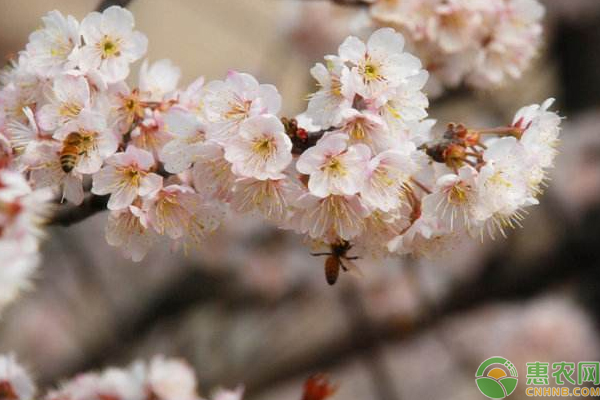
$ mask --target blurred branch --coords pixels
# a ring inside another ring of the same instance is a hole
[[[96,9],[97,11],[101,12],[110,7],[115,5],[118,6],[126,8],[128,5],[132,0],[102,0]]]
[[[316,370],[326,371],[338,366],[353,356],[375,351],[386,343],[396,343],[409,340],[434,328],[446,320],[463,312],[473,310],[490,303],[501,301],[511,301],[528,299],[544,292],[557,285],[563,285],[573,280],[584,280],[589,272],[597,270],[600,266],[600,237],[589,233],[600,231],[600,208],[593,209],[579,226],[567,225],[562,241],[553,249],[543,256],[528,263],[512,262],[507,255],[506,248],[501,248],[490,257],[479,275],[455,287],[449,295],[413,321],[388,320],[378,324],[372,323],[367,334],[356,335],[351,332],[317,352],[309,359],[302,360],[297,363],[288,363],[287,368],[282,368],[264,377],[263,381],[247,382],[247,390],[260,396],[260,392],[276,384],[298,376],[302,376]],[[510,263],[523,273],[508,273],[504,267]]]
[[[370,0],[299,0],[302,2],[310,3],[319,2],[323,2],[327,1],[344,6],[350,6],[365,7],[370,5],[374,1]]]
[[[339,335],[312,353],[273,368],[265,366],[262,373],[256,372],[245,382],[248,394],[257,396],[274,385],[299,376],[307,376],[317,370],[326,371],[338,366],[354,356],[365,357],[371,368],[377,368],[372,378],[385,383],[385,387],[378,392],[381,399],[394,399],[395,395],[377,352],[387,343],[396,343],[410,340],[438,326],[449,318],[494,302],[529,299],[554,287],[585,278],[590,272],[598,269],[600,261],[600,236],[589,233],[600,231],[600,207],[589,213],[580,224],[566,223],[562,239],[544,255],[532,260],[514,261],[506,250],[508,242],[488,258],[479,274],[453,288],[447,297],[430,306],[419,316],[412,320],[391,319],[383,322],[373,321],[363,309],[345,327],[341,327]],[[273,301],[243,287],[232,273],[194,269],[168,284],[141,309],[131,310],[119,316],[113,333],[99,341],[80,364],[68,366],[68,371],[55,371],[45,379],[51,383],[60,376],[68,376],[83,370],[93,369],[113,363],[142,338],[146,337],[158,326],[170,326],[191,311],[215,299],[227,309],[240,311],[261,308],[271,305]],[[276,301],[279,309],[300,300],[305,288],[297,287]],[[345,306],[356,311],[357,306],[350,294],[342,293]],[[245,376],[231,376],[230,379],[243,379]]]
[[[78,206],[68,205],[60,205],[57,210],[47,223],[49,225],[69,226],[84,220],[99,212],[106,210],[109,197],[108,195],[101,196],[92,194],[89,194],[84,200],[82,204]]]

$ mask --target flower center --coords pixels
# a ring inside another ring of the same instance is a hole
[[[363,74],[364,78],[368,81],[379,80],[381,77],[379,69],[379,66],[374,63],[371,59],[367,59],[367,60],[363,67]]]
[[[124,172],[124,174],[128,183],[133,186],[138,187],[139,187],[141,178],[142,178],[142,174],[136,167],[132,166],[127,168]]]
[[[356,121],[353,125],[350,132],[350,135],[353,139],[358,140],[364,140],[366,136],[366,131],[364,125],[362,121]]]
[[[276,146],[272,138],[268,137],[264,137],[254,141],[252,149],[254,153],[264,158],[268,158],[276,150]]]
[[[448,195],[448,203],[455,205],[459,205],[467,202],[468,198],[467,194],[468,188],[461,183],[458,183],[450,188]]]
[[[82,108],[81,106],[75,103],[63,103],[59,109],[59,113],[62,117],[66,117],[71,118],[76,117],[80,112]]]
[[[326,165],[325,164],[324,170],[328,173],[329,173],[341,176],[345,175],[347,172],[345,167],[338,157],[331,157]]]
[[[224,115],[228,119],[243,119],[248,115],[253,101],[247,100],[245,101],[241,101],[233,103],[230,103],[230,110]]]
[[[99,42],[99,47],[101,51],[101,55],[102,59],[108,59],[106,58],[116,57],[120,56],[120,51],[118,41],[112,39],[105,35],[103,39]]]

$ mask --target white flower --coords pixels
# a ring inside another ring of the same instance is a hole
[[[205,201],[202,196],[194,192],[192,188],[180,185],[169,185],[160,190],[156,195],[144,201],[144,208],[148,213],[149,221],[159,234],[165,234],[174,239],[189,238],[198,243],[207,235],[217,229],[222,218],[222,211],[217,204],[211,204]]]
[[[272,115],[259,115],[246,120],[240,127],[238,136],[230,141],[225,147],[225,159],[232,163],[232,172],[243,177],[255,178],[260,180],[271,179],[279,179],[283,177],[282,171],[287,167],[292,160],[292,142],[285,132],[284,126],[278,118]]]
[[[367,99],[384,99],[390,90],[400,85],[403,80],[410,76],[417,74],[421,68],[420,60],[408,53],[403,53],[404,41],[402,35],[389,28],[382,28],[372,34],[366,45],[358,38],[351,36],[346,39],[339,48],[339,53],[342,60],[351,62],[354,66],[352,70],[355,80],[356,92]]]
[[[506,76],[516,79],[520,77],[536,54],[540,45],[542,33],[542,27],[540,23],[545,11],[544,7],[536,0],[513,0],[502,2],[496,11],[493,20],[484,22],[492,27],[488,35],[487,43],[477,50],[472,73],[468,79],[469,83],[477,87],[485,87],[496,86],[502,83]]]
[[[25,369],[17,363],[13,355],[0,355],[0,391],[5,399],[28,400],[33,400],[36,390],[34,383]]]
[[[300,173],[309,175],[308,188],[313,195],[320,197],[325,197],[331,194],[342,195],[353,195],[361,190],[366,177],[366,169],[371,153],[367,145],[359,144],[348,147],[349,136],[340,133],[327,135],[320,139],[317,144],[304,152],[297,161],[296,168]]]
[[[92,174],[98,171],[102,167],[103,160],[115,153],[118,147],[118,141],[114,133],[107,128],[105,118],[100,114],[89,111],[82,111],[76,120],[70,122],[62,129],[57,130],[53,137],[58,140],[62,141],[64,146],[67,138],[77,143],[77,147],[79,151],[79,156],[74,169],[79,173],[88,174]]]
[[[412,153],[416,150],[414,145],[407,143],[404,149],[391,150],[385,151],[377,155],[369,162],[368,169],[368,177],[365,184],[360,193],[363,200],[370,207],[386,212],[399,208],[404,198],[405,185],[409,182],[410,178],[418,169],[418,165],[412,157]]]
[[[203,110],[207,120],[213,124],[215,137],[220,143],[225,143],[237,134],[237,130],[242,122],[253,116],[264,114],[277,114],[281,107],[281,97],[276,88],[272,85],[259,84],[255,78],[247,74],[230,71],[225,81],[214,81],[209,83],[204,87],[205,93]]]
[[[238,212],[257,212],[266,219],[278,223],[282,223],[288,217],[293,201],[301,194],[302,190],[298,183],[293,180],[289,177],[285,176],[284,178],[276,180],[269,179],[265,180],[259,180],[251,178],[240,179],[236,182],[231,202],[232,208]]]
[[[4,309],[7,305],[15,300],[22,291],[30,288],[32,279],[40,262],[40,255],[36,252],[23,251],[23,246],[22,241],[18,240],[2,238],[0,241],[0,310]]]
[[[159,153],[159,158],[164,164],[165,170],[171,173],[180,173],[189,168],[202,154],[207,129],[205,124],[199,119],[197,115],[179,108],[171,108],[164,118],[165,122],[165,130],[172,134],[172,139],[166,143]]]
[[[435,15],[429,18],[427,28],[427,35],[440,46],[443,51],[447,53],[452,53],[460,51],[471,46],[477,45],[484,20],[482,13],[478,6],[481,1],[473,0],[449,0],[437,5],[434,10]]]
[[[469,231],[473,228],[480,226],[482,221],[476,220],[475,209],[479,200],[477,189],[477,170],[467,165],[462,167],[458,170],[458,174],[446,174],[437,179],[436,185],[432,193],[423,197],[422,202],[422,211],[424,215],[439,219],[449,231],[459,231],[462,229]]]
[[[134,18],[129,10],[116,6],[111,6],[102,13],[94,12],[88,14],[81,23],[81,31],[85,44],[80,50],[77,56],[79,67],[85,72],[97,70],[104,80],[108,83],[113,83],[125,79],[129,74],[129,64],[139,59],[145,54],[147,47],[147,37],[137,31],[133,31],[134,23]]]
[[[52,198],[50,190],[32,190],[22,174],[9,170],[0,170],[0,240],[18,240],[21,252],[33,252],[38,250],[38,239],[43,235],[40,227],[44,222],[49,210],[49,202]]]
[[[325,56],[325,65],[318,63],[311,69],[311,74],[318,82],[319,90],[311,95],[310,97],[306,114],[315,124],[325,129],[338,124],[341,116],[340,112],[345,109],[351,107],[354,96],[351,85],[347,82],[343,83],[343,80],[348,80],[350,71],[339,57],[335,56]]]
[[[368,217],[364,219],[364,228],[362,233],[353,240],[355,247],[359,254],[369,255],[375,257],[385,256],[390,254],[387,244],[396,237],[406,231],[410,225],[410,220],[403,213],[405,207],[389,212],[384,212],[377,210],[373,211]]]
[[[522,108],[516,114],[513,123],[514,126],[524,129],[520,142],[524,147],[529,157],[535,160],[539,168],[547,168],[553,165],[553,161],[557,153],[556,147],[559,141],[560,126],[561,118],[557,113],[548,110],[555,100],[551,98],[547,100],[541,105],[536,104]]]
[[[149,171],[154,165],[154,160],[151,153],[144,150],[138,149],[134,145],[129,145],[125,152],[117,153],[107,158],[105,166],[93,175],[93,180],[92,193],[100,195],[111,194],[107,206],[108,210],[117,210],[125,208],[132,204],[137,196],[147,196],[159,190],[162,186],[162,177]]]
[[[163,114],[156,110],[152,111],[148,109],[145,109],[144,117],[139,123],[131,132],[131,141],[130,143],[141,149],[143,149],[152,153],[154,157],[159,158],[159,156],[164,147],[173,137],[170,132],[167,132]]]
[[[211,400],[242,400],[244,389],[242,386],[239,387],[233,390],[223,389],[218,389],[215,393],[211,398]]]
[[[339,239],[350,240],[360,234],[364,228],[364,220],[369,214],[368,208],[363,204],[358,196],[342,196],[334,195],[323,198],[320,198],[307,193],[298,199],[294,205],[298,210],[299,225],[298,230],[302,233],[307,233],[311,238],[321,240],[327,243],[336,243]]]
[[[33,112],[29,107],[25,107],[22,111],[27,118],[27,123],[23,123],[18,120],[11,120],[7,123],[6,130],[11,147],[19,154],[26,152],[29,145],[35,142],[35,139],[42,139],[42,133],[39,128]]]
[[[30,73],[28,66],[28,61],[25,53],[21,53],[17,63],[11,63],[4,71],[0,71],[0,122],[5,121],[17,120],[27,124],[27,118],[23,111],[27,107],[34,109],[37,103],[41,103],[44,99],[43,90],[46,86],[44,81],[40,79],[37,75]]]
[[[168,59],[161,59],[148,66],[148,60],[145,59],[140,69],[139,84],[139,88],[143,95],[145,100],[154,101],[161,101],[167,96],[171,94],[176,90],[178,82],[181,76],[181,70]]]
[[[196,159],[191,173],[194,187],[200,193],[207,197],[227,202],[231,200],[233,186],[238,178],[232,171],[231,165],[224,157],[224,151],[222,147],[214,142],[208,141],[201,147],[196,155]]]
[[[197,384],[194,372],[188,364],[181,360],[171,359],[166,359],[161,356],[155,356],[150,363],[147,375],[147,384],[153,395],[162,400],[197,400],[196,388]]]
[[[399,141],[398,135],[389,129],[389,127],[381,117],[374,113],[367,111],[359,111],[353,108],[349,108],[341,112],[341,120],[338,131],[342,132],[348,135],[350,144],[356,144],[361,143],[368,146],[374,154],[391,148]]]
[[[433,254],[439,249],[445,245],[445,242],[450,233],[440,224],[438,219],[430,215],[421,214],[404,232],[388,242],[387,246],[389,251],[393,253],[402,254],[428,255]]]
[[[51,93],[49,97],[50,102],[42,107],[37,114],[38,121],[41,128],[47,131],[53,131],[58,128],[59,131],[64,132],[67,124],[77,119],[82,110],[89,108],[91,103],[90,94],[90,89],[87,81],[84,77],[64,74],[58,77],[54,80]]]
[[[514,137],[505,137],[490,143],[484,154],[486,165],[481,168],[477,177],[477,190],[479,198],[475,212],[476,217],[482,221],[487,221],[486,228],[490,236],[494,238],[494,231],[499,230],[504,236],[504,228],[519,225],[519,221],[523,218],[520,211],[523,207],[538,203],[529,190],[527,166],[524,162],[525,158],[524,149]]]
[[[427,117],[427,108],[429,103],[427,97],[422,90],[427,81],[429,74],[422,69],[419,73],[404,80],[388,97],[387,102],[381,106],[380,113],[389,125],[391,131],[400,131],[407,130],[410,123],[420,121]]]
[[[202,114],[204,107],[204,78],[200,77],[193,82],[184,90],[179,93],[179,105],[192,112],[198,115]]]
[[[59,11],[54,10],[49,12],[46,16],[42,17],[44,28],[34,31],[29,37],[29,42],[26,47],[27,55],[29,62],[29,66],[39,75],[43,77],[52,77],[70,69],[74,66],[70,58],[74,49],[81,45],[81,41],[79,33],[79,23],[74,17],[70,15],[65,18]]]
[[[135,262],[141,261],[157,240],[157,236],[155,232],[149,225],[147,215],[143,210],[136,206],[132,205],[118,211],[113,211],[110,213],[106,227],[106,239],[108,244],[112,246],[121,247],[123,253],[126,258],[131,259]]]

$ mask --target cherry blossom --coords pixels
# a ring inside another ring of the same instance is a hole
[[[421,59],[433,77],[429,84],[429,89],[441,94],[443,87],[454,87],[464,82],[477,88],[492,88],[502,84],[509,79],[518,79],[528,67],[538,51],[541,41],[542,28],[540,22],[544,15],[545,10],[538,0],[390,0],[374,2],[369,11],[375,25],[390,25],[400,30],[405,36],[409,45]]]
[[[194,372],[188,364],[181,360],[171,359],[167,359],[162,356],[155,356],[151,361],[148,368],[147,379],[149,389],[158,399],[164,399],[197,400],[197,384]]]
[[[0,355],[0,391],[6,399],[29,400],[33,400],[36,392],[36,388],[27,371],[20,365],[16,361],[14,355]]]
[[[356,37],[348,37],[338,50],[343,61],[347,61],[354,65],[351,70],[353,82],[357,93],[368,99],[385,98],[390,90],[398,86],[402,80],[418,73],[421,68],[420,60],[408,53],[403,52],[404,38],[390,28],[382,28],[373,33],[366,44]]]
[[[263,114],[277,114],[281,107],[281,97],[274,85],[260,84],[255,78],[248,74],[230,71],[225,81],[214,81],[207,84],[204,88],[204,113],[208,121],[214,126],[213,131],[216,139],[221,143],[225,143],[237,134],[240,124],[250,117]]]
[[[232,171],[237,175],[261,180],[270,179],[278,179],[283,177],[282,172],[292,160],[292,144],[290,139],[285,133],[283,125],[277,117],[269,115],[258,115],[247,120],[241,125],[238,136],[225,146],[225,159],[232,163]]]
[[[48,131],[54,131],[57,127],[63,133],[67,124],[77,119],[83,109],[89,109],[91,103],[89,86],[87,81],[84,77],[64,74],[54,80],[50,100],[50,102],[42,107],[38,112],[37,116],[41,128]]]
[[[366,167],[371,155],[369,148],[362,144],[348,146],[348,136],[344,134],[331,134],[325,136],[313,147],[304,152],[297,161],[296,167],[300,173],[309,175],[308,188],[313,195],[320,197],[326,197],[331,194],[340,195],[353,195],[361,190],[365,180]]]
[[[148,214],[148,218],[151,224],[159,234],[164,234],[173,239],[190,239],[197,243],[201,241],[207,235],[217,229],[222,218],[220,207],[206,201],[189,186],[177,185],[170,185],[163,188],[153,196],[145,200],[144,209]]]
[[[205,123],[194,114],[184,109],[174,109],[169,110],[165,117],[166,130],[172,135],[172,140],[169,140],[162,148],[159,155],[159,159],[163,162],[166,170],[172,173],[179,173],[189,168],[201,155],[207,133],[207,128]]]
[[[138,149],[134,146],[130,145],[125,152],[117,153],[111,156],[105,160],[105,166],[93,175],[93,183],[92,192],[99,195],[110,194],[110,196],[107,206],[109,210],[119,210],[127,207],[132,204],[136,197],[140,196],[144,197],[158,191],[162,186],[162,176],[149,172],[155,163],[152,154],[144,150]]]
[[[59,74],[66,70],[73,68],[75,64],[71,56],[75,50],[81,45],[81,40],[79,30],[79,23],[74,17],[70,15],[66,17],[58,11],[54,10],[49,12],[46,16],[42,17],[44,28],[36,30],[30,35],[26,50],[30,68],[42,77],[51,77]]]
[[[312,76],[317,80],[319,90],[310,96],[307,113],[315,124],[323,128],[328,128],[339,123],[339,119],[343,110],[350,108],[354,97],[351,86],[348,81],[350,77],[350,71],[341,58],[337,56],[325,56],[325,64],[317,63],[310,71]],[[347,81],[342,85],[342,80]]]
[[[467,82],[479,87],[503,82],[506,76],[519,76],[538,46],[543,8],[534,0],[375,1],[369,11],[373,19],[397,25],[406,36],[387,27],[376,30],[364,41],[352,35],[309,71],[317,83],[316,92],[309,96],[306,109],[295,117],[280,117],[282,99],[274,85],[262,83],[248,73],[230,71],[223,80],[205,82],[201,76],[184,88],[178,87],[181,71],[170,59],[141,63],[137,85],[129,85],[130,64],[146,55],[147,39],[134,29],[133,14],[117,6],[89,14],[80,24],[73,17],[51,12],[14,63],[0,75],[0,233],[2,291],[0,307],[12,300],[27,284],[38,263],[39,239],[49,200],[87,206],[107,199],[106,241],[132,260],[141,261],[162,235],[171,241],[172,248],[200,243],[219,226],[226,213],[256,215],[282,229],[298,232],[314,247],[328,247],[331,253],[357,252],[356,256],[438,255],[467,236],[496,236],[521,223],[526,208],[538,203],[557,152],[561,119],[551,108],[553,100],[521,108],[509,124],[494,128],[476,128],[450,123],[442,133],[428,113],[430,85]],[[138,396],[150,385],[155,396],[167,399],[166,392],[178,387],[177,398],[194,398],[195,382],[184,364],[158,358],[148,367],[152,382],[138,381],[137,387],[124,387],[126,381],[144,374],[137,368],[88,374],[72,388],[79,394],[102,387],[108,395]],[[423,61],[405,50],[405,40]]]
[[[144,98],[151,101],[160,101],[165,97],[174,93],[177,88],[177,84],[181,76],[181,70],[170,61],[172,60],[164,59],[155,62],[149,66],[147,60],[144,61],[140,69],[139,86],[140,91],[144,94]]]
[[[111,6],[102,13],[94,12],[87,15],[81,22],[81,32],[85,45],[79,49],[77,56],[78,64],[82,71],[87,72],[95,69],[108,84],[125,79],[129,73],[129,64],[141,58],[147,49],[147,39],[142,33],[133,30],[134,24],[133,14],[126,9],[116,6]]]

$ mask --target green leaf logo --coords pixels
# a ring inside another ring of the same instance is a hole
[[[518,374],[516,369],[510,361],[501,357],[491,357],[482,363],[479,367],[476,373],[476,384],[482,394],[492,399],[504,399],[515,391],[518,381]]]

